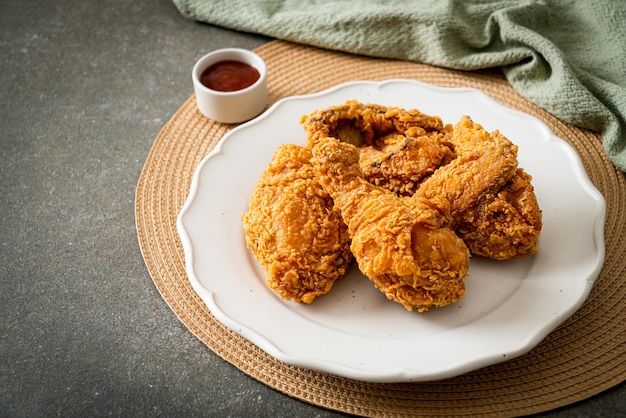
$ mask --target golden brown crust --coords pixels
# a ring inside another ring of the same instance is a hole
[[[367,180],[401,195],[413,195],[422,180],[433,173],[439,166],[446,164],[455,157],[449,139],[451,132],[451,126],[443,124],[441,118],[424,114],[416,109],[407,110],[399,107],[391,107],[374,104],[364,104],[351,100],[344,104],[313,112],[301,118],[301,122],[308,135],[307,143],[309,147],[313,146],[319,138],[334,137],[359,147],[361,167]]]
[[[424,114],[416,109],[406,110],[399,107],[382,106],[375,104],[363,104],[351,99],[342,105],[330,107],[326,109],[316,111],[302,117],[300,121],[308,135],[308,147],[315,146],[317,139],[327,137],[335,137],[356,146],[376,145],[376,141],[389,134],[395,133],[410,137],[417,137],[425,135],[429,132],[441,132],[444,128],[441,118]]]
[[[528,256],[536,252],[542,224],[541,213],[529,178],[518,175],[517,147],[498,131],[490,133],[466,115],[453,127],[444,125],[440,118],[426,115],[418,111],[349,101],[342,105],[316,111],[302,118],[301,122],[308,133],[308,145],[312,146],[326,136],[336,137],[360,148],[359,162],[365,178],[371,183],[385,188],[401,196],[418,196],[450,218],[450,224],[465,241],[473,254],[501,260]],[[517,188],[515,194],[510,191],[513,186]]]
[[[316,297],[328,292],[335,281],[343,275],[352,258],[349,248],[349,239],[346,226],[337,212],[332,211],[333,201],[316,180],[309,161],[311,153],[309,149],[286,143],[276,150],[271,162],[260,178],[249,200],[249,208],[242,218],[248,246],[266,273],[268,285],[284,299],[309,303]]]
[[[542,215],[531,182],[532,178],[519,167],[515,175],[501,188],[496,192],[486,193],[479,198],[476,204],[455,219],[455,229],[471,250],[473,254],[487,257],[498,260],[503,260],[528,256],[534,254],[538,248],[538,239],[542,226]]]
[[[372,184],[365,179],[359,165],[359,153],[356,147],[333,138],[319,138],[313,149],[312,163],[321,184],[332,197],[344,220],[347,224],[351,240],[351,250],[362,273],[369,277],[388,298],[402,304],[408,310],[424,311],[434,306],[444,306],[456,301],[464,294],[465,286],[463,281],[469,268],[469,253],[463,241],[449,228],[444,225],[440,213],[425,204],[420,204],[413,199],[400,197],[390,191]]]
[[[416,195],[441,202],[442,196],[447,206],[440,209],[449,211],[452,218],[452,226],[466,243],[473,254],[500,260],[524,257],[532,254],[537,251],[539,235],[542,227],[542,217],[531,182],[531,177],[518,167],[517,153],[518,147],[496,130],[490,134],[479,124],[474,123],[468,116],[464,116],[455,126],[451,138],[457,157],[448,164],[437,169],[433,175],[422,183]]]
[[[422,311],[456,302],[464,293],[470,253],[500,260],[527,256],[536,252],[542,221],[530,176],[518,167],[516,146],[498,131],[490,133],[465,115],[454,127],[442,123],[441,119],[412,110],[349,101],[344,104],[317,111],[302,117],[301,122],[308,134],[308,148],[287,144],[278,148],[251,195],[249,209],[242,218],[248,246],[266,273],[268,285],[283,298],[308,303],[329,291],[336,280],[343,275],[354,256],[361,271],[390,299],[402,304],[406,309]]]

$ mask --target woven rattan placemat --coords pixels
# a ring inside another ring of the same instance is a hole
[[[136,191],[136,218],[139,241],[147,267],[160,293],[180,320],[213,351],[246,374],[281,392],[311,404],[356,415],[383,416],[525,415],[548,410],[584,399],[626,380],[626,183],[624,175],[613,167],[604,155],[600,136],[564,123],[530,103],[515,92],[499,72],[461,72],[408,62],[368,58],[297,45],[280,41],[272,41],[256,50],[268,62],[270,103],[287,96],[317,92],[347,81],[409,78],[444,87],[472,87],[483,91],[506,106],[520,110],[543,120],[557,135],[570,143],[577,150],[592,181],[608,201],[605,231],[606,262],[588,299],[576,313],[529,353],[515,359],[447,380],[423,383],[380,384],[357,381],[290,366],[276,360],[242,337],[230,331],[217,321],[190,285],[186,274],[183,250],[176,228],[176,218],[188,195],[193,173],[202,159],[231,127],[207,120],[197,110],[193,95],[186,101],[157,136],[141,174]]]

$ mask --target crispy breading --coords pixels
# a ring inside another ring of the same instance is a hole
[[[310,163],[311,150],[290,143],[277,148],[269,165],[262,175],[249,199],[249,208],[242,218],[247,244],[266,274],[268,286],[284,299],[298,302],[311,303],[315,298],[328,292],[336,280],[343,276],[352,259],[347,228],[340,215],[333,210],[333,200],[317,181]]]
[[[440,166],[446,164],[455,157],[449,139],[452,126],[443,124],[441,118],[425,114],[416,109],[405,110],[399,107],[391,107],[374,104],[364,104],[351,100],[342,105],[316,111],[302,117],[301,122],[308,135],[308,146],[312,147],[319,138],[331,136],[359,147],[360,153],[359,162],[367,180],[402,195],[414,194],[423,179],[434,172]]]
[[[517,168],[517,147],[497,131],[491,135],[478,124],[474,124],[469,117],[465,116],[455,125],[451,140],[457,157],[448,164],[439,167],[431,177],[424,181],[417,192],[418,196],[428,199],[445,198],[450,204],[449,209],[453,217],[467,210],[475,204],[480,196],[487,192],[499,189],[513,176]]]
[[[399,134],[391,134],[380,140],[381,146],[363,146],[359,148],[360,154],[359,163],[367,180],[383,187],[400,195],[407,196],[414,194],[423,180],[434,172],[439,166],[444,165],[456,156],[455,155],[446,139],[447,135],[439,132],[431,132],[426,135],[417,137],[409,137]]]
[[[334,106],[302,116],[300,121],[308,135],[308,146],[312,147],[319,138],[334,137],[357,146],[376,145],[376,141],[389,134],[397,133],[410,137],[416,137],[425,135],[429,132],[438,132],[443,130],[444,126],[441,118],[424,114],[416,109],[406,110],[399,107],[393,107],[374,104],[363,104],[351,99],[342,105]]]
[[[437,169],[434,174],[421,184],[416,195],[440,205],[440,210],[449,212],[452,218],[452,226],[466,243],[473,254],[500,260],[523,257],[533,254],[538,249],[538,240],[542,225],[541,211],[538,205],[531,182],[531,177],[518,167],[517,152],[519,148],[498,131],[489,133],[479,124],[474,123],[469,116],[465,116],[455,125],[451,139],[457,157],[448,164]]]
[[[399,197],[395,194],[366,180],[359,165],[359,150],[352,145],[333,138],[318,138],[313,148],[313,157],[311,161],[322,187],[331,195],[348,229],[352,241],[350,248],[362,272],[390,299],[400,303],[408,310],[424,311],[434,306],[446,306],[462,297],[465,290],[464,280],[469,267],[469,253],[465,244],[450,228],[446,227],[440,213],[426,204],[420,204],[416,199]]]
[[[536,252],[538,248],[538,240],[542,225],[542,214],[537,201],[531,181],[532,177],[519,167],[515,175],[501,188],[495,192],[489,192],[484,194],[478,199],[477,203],[455,218],[455,229],[471,250],[473,254],[487,257],[498,260],[503,260],[528,256]]]
[[[313,112],[302,117],[301,122],[308,134],[308,144],[311,148],[320,138],[331,136],[359,147],[360,153],[359,162],[366,180],[403,196],[417,195],[451,218],[451,226],[466,242],[473,254],[501,260],[528,256],[536,252],[542,224],[541,212],[529,177],[518,175],[517,147],[498,131],[490,133],[466,115],[453,127],[444,124],[439,117],[426,115],[419,111],[349,101],[344,104]],[[514,193],[510,192],[511,186],[516,188]]]
[[[349,101],[342,105],[316,111],[300,119],[308,135],[307,148],[289,144],[279,146],[250,197],[249,208],[242,218],[248,246],[266,273],[268,285],[283,298],[308,303],[329,291],[336,280],[343,275],[352,259],[356,259],[360,269],[388,298],[402,304],[406,309],[423,311],[455,302],[464,295],[470,253],[499,260],[528,256],[537,250],[542,218],[529,174],[518,166],[517,147],[498,131],[488,132],[466,115],[454,126],[444,125],[440,118],[412,110]]]

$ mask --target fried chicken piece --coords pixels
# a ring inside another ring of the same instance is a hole
[[[338,278],[342,277],[353,258],[349,249],[350,242],[347,227],[338,213],[333,210],[333,200],[316,180],[310,161],[311,150],[289,143],[277,148],[270,163],[259,180],[249,199],[249,209],[242,217],[247,245],[265,272],[268,286],[284,299],[299,302],[310,303],[318,296],[327,293]]]
[[[331,136],[359,147],[360,153],[359,161],[365,177],[371,182],[384,187],[401,195],[411,195],[416,191],[420,181],[434,172],[437,167],[447,163],[455,157],[448,140],[451,130],[449,125],[444,125],[439,117],[426,115],[415,109],[407,110],[397,107],[389,107],[372,104],[362,104],[353,100],[342,105],[316,111],[303,117],[301,122],[308,133],[308,146],[312,147],[319,138]]]
[[[315,111],[302,117],[300,121],[308,135],[308,146],[313,147],[319,138],[334,137],[357,146],[375,145],[376,141],[392,133],[396,133],[411,137],[423,136],[428,132],[438,132],[445,129],[441,118],[424,114],[416,109],[406,110],[399,107],[391,107],[374,104],[363,104],[351,99],[343,105],[333,106],[326,109]]]
[[[531,183],[532,177],[519,167],[515,175],[500,189],[496,192],[484,193],[471,208],[456,217],[455,222],[455,229],[471,250],[473,254],[501,260],[524,257],[535,253],[538,248],[538,240],[542,225],[542,215]]]
[[[350,248],[362,272],[390,299],[400,303],[408,310],[425,311],[434,306],[445,306],[461,298],[465,291],[464,279],[469,269],[469,253],[465,244],[451,229],[444,226],[445,221],[439,212],[418,199],[399,197],[393,193],[366,180],[359,165],[359,151],[353,145],[331,138],[318,137],[312,150],[313,154],[312,163],[321,185],[332,197],[348,229],[352,241]]]
[[[538,238],[542,226],[541,215],[531,182],[531,177],[518,168],[517,147],[497,130],[490,134],[481,126],[473,122],[468,116],[464,116],[455,126],[451,139],[457,157],[448,164],[437,169],[434,174],[423,182],[415,195],[420,199],[431,200],[443,213],[450,213],[453,227],[465,241],[473,254],[481,255],[500,260],[528,256],[537,250]]]
[[[434,172],[440,165],[444,165],[455,157],[450,145],[444,139],[446,134],[438,133],[414,138],[398,134],[388,136],[382,140],[383,144],[381,147],[365,146],[359,148],[360,154],[359,163],[366,179],[372,183],[383,187],[399,195],[409,196],[414,194],[423,180]]]
[[[438,200],[445,199],[450,205],[443,210],[449,210],[453,218],[471,208],[484,193],[496,191],[512,178],[517,168],[517,147],[497,131],[491,135],[478,124],[474,124],[469,117],[465,116],[455,125],[451,139],[457,157],[448,164],[438,168],[433,175],[423,182],[416,195],[431,200]]]

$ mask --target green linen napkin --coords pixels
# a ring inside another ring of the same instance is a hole
[[[543,1],[519,0],[496,1],[428,0],[321,0],[313,1],[291,0],[172,0],[180,12],[189,18],[237,30],[257,33],[288,41],[371,56],[409,60],[449,68],[467,70],[500,67],[512,86],[527,99],[563,120],[602,133],[605,152],[620,171],[626,171],[626,0],[547,0]]]

